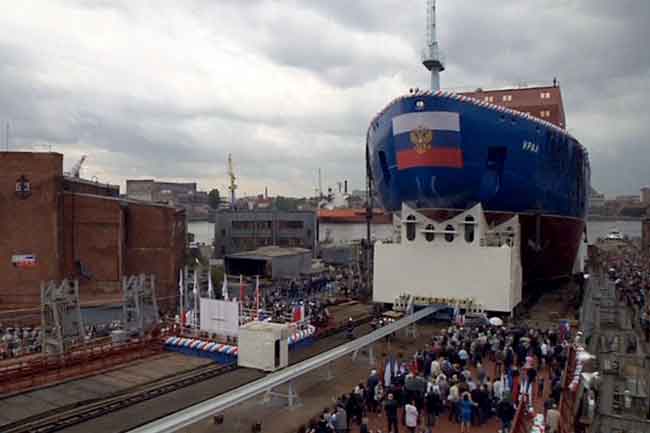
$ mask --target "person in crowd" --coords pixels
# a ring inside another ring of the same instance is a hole
[[[501,400],[497,405],[496,412],[501,424],[501,433],[509,433],[515,414],[515,408],[510,398],[506,397]]]
[[[546,427],[548,433],[559,433],[560,413],[557,408],[557,404],[553,404],[551,408],[547,411],[546,420]]]
[[[476,403],[471,400],[469,393],[464,393],[461,400],[459,404],[459,408],[461,421],[461,433],[469,433],[474,411],[475,411]]]
[[[407,428],[410,433],[415,433],[416,429],[418,425],[418,417],[419,413],[417,408],[415,404],[415,400],[411,400],[404,408],[405,416],[405,424]]]
[[[346,433],[349,429],[349,423],[346,411],[342,405],[338,405],[335,412],[332,417],[332,425],[333,423],[335,433]]]
[[[376,412],[376,401],[375,394],[377,385],[381,382],[378,373],[376,369],[372,369],[370,374],[367,380],[366,385],[366,402],[369,412]]]
[[[433,429],[437,425],[438,418],[442,409],[442,401],[440,393],[440,389],[438,385],[433,385],[427,392],[425,399],[425,403],[427,416],[427,420],[426,424],[428,433],[432,433]]]
[[[449,394],[447,399],[449,408],[449,421],[455,422],[459,422],[459,409],[458,405],[460,400],[460,396],[459,389],[457,382],[452,378],[452,384],[449,390]]]
[[[399,433],[398,422],[398,406],[397,402],[394,397],[393,393],[388,393],[386,401],[384,403],[384,410],[386,415],[387,423],[387,433]]]

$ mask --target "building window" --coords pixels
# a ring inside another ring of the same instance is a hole
[[[444,228],[446,232],[444,236],[446,241],[449,242],[453,242],[456,232],[453,226],[452,225],[448,225]]]
[[[540,94],[540,98],[543,99],[550,99],[551,97],[551,96],[550,92],[541,92]]]
[[[279,223],[279,227],[280,229],[297,230],[303,229],[303,221],[297,220],[287,220],[285,221],[280,221]]]
[[[542,110],[540,113],[540,117],[545,118],[549,118],[550,116],[550,110]]]
[[[435,229],[433,225],[430,224],[426,226],[425,231],[426,229],[425,235],[425,239],[429,242],[430,242],[434,241],[435,237],[434,229],[435,231]]]
[[[502,97],[502,101],[505,102],[511,102],[512,100],[512,95],[503,95]]]
[[[485,102],[490,102],[490,103],[494,102],[494,97],[492,96],[485,96],[484,99]]]
[[[406,219],[406,236],[408,241],[413,241],[415,240],[416,232],[416,220],[415,216],[411,215],[409,215]]]
[[[473,216],[469,215],[465,217],[465,234],[464,232],[466,242],[470,243],[474,242],[475,236],[475,223],[474,225],[475,220]]]

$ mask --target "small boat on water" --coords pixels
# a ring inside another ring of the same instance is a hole
[[[613,228],[606,236],[606,240],[608,240],[619,241],[624,240],[624,236],[621,232],[621,231],[616,228]]]

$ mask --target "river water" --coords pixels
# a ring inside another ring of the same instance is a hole
[[[589,242],[593,243],[600,237],[604,237],[613,229],[617,229],[630,238],[641,237],[641,221],[589,221],[587,227]],[[331,239],[335,242],[347,242],[366,238],[366,225],[362,223],[340,224],[326,224],[324,223],[319,225],[319,240]],[[214,224],[207,222],[190,222],[188,225],[188,230],[195,235],[195,241],[210,244],[214,235]],[[392,225],[374,225],[372,228],[372,237],[375,239],[387,239],[391,237],[392,231]]]

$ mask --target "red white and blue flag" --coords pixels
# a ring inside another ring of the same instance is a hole
[[[463,155],[461,147],[460,116],[458,112],[429,111],[407,113],[394,117],[392,121],[397,166],[399,170],[420,167],[436,167],[463,168]]]
[[[23,269],[36,267],[37,263],[37,259],[35,255],[13,255],[12,258],[12,263],[15,267]]]
[[[305,309],[303,305],[299,306],[294,306],[293,309],[293,322],[299,322],[304,320],[305,318]]]

